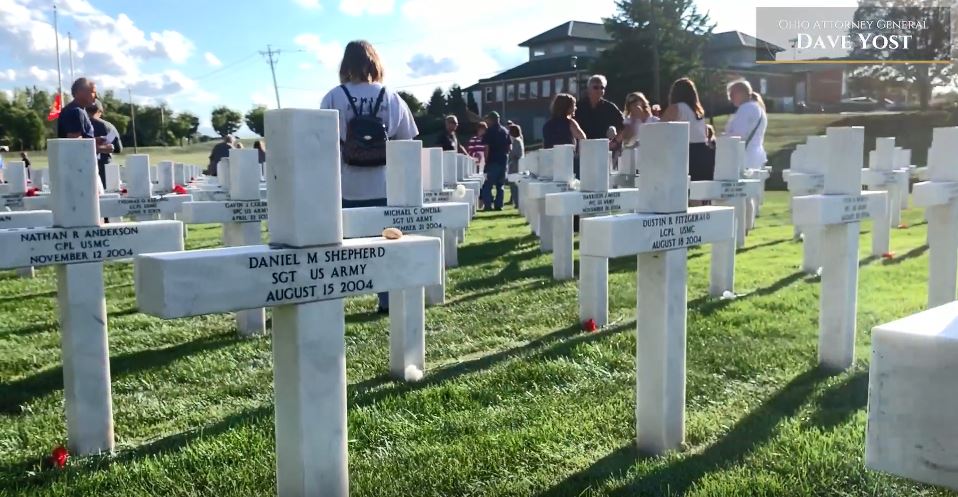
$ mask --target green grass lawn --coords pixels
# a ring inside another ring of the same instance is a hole
[[[799,274],[800,244],[792,241],[785,194],[771,193],[758,226],[737,258],[737,301],[707,299],[708,247],[689,251],[687,449],[664,458],[641,459],[634,450],[636,286],[635,257],[616,260],[610,265],[610,326],[596,333],[579,332],[576,283],[551,281],[551,257],[541,254],[524,221],[512,211],[479,215],[460,250],[461,267],[449,271],[447,305],[427,310],[428,373],[422,384],[406,385],[388,379],[387,318],[375,314],[372,295],[347,301],[348,420],[351,491],[354,496],[565,496],[594,495],[785,496],[808,495],[877,496],[952,495],[945,491],[868,471],[863,466],[870,328],[922,309],[926,298],[926,246],[921,211],[911,209],[904,218],[911,227],[893,231],[894,261],[867,258],[870,224],[863,226],[858,324],[858,360],[850,372],[827,377],[816,370],[819,281]],[[72,458],[65,470],[41,469],[40,460],[66,437],[53,269],[41,269],[36,280],[18,280],[10,271],[0,274],[0,465],[0,496],[47,496],[274,496],[275,488],[270,339],[237,340],[229,314],[165,321],[136,313],[130,263],[116,263],[106,269],[117,452],[114,457]],[[219,227],[190,227],[188,248],[219,246]]]

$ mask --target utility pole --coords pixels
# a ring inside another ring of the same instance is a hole
[[[131,122],[134,153],[135,155],[137,152],[137,143],[135,123],[135,109],[132,98],[132,89],[128,88]]]
[[[260,54],[267,57],[271,70],[277,107],[277,109],[281,108],[277,82],[275,71],[275,64],[278,63],[278,57],[281,52],[280,50],[273,51],[268,43],[266,52],[260,52]],[[276,56],[274,61],[274,55]]]

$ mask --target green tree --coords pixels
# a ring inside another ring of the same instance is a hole
[[[606,50],[595,63],[593,71],[607,75],[609,82],[608,97],[614,101],[622,101],[627,93],[638,89],[646,91],[653,102],[667,102],[668,84],[681,77],[688,76],[694,79],[702,75],[702,62],[701,57],[714,26],[706,13],[700,13],[696,8],[693,0],[619,0],[616,4],[616,13],[603,21],[614,42],[613,46]]]
[[[264,121],[267,108],[262,105],[257,105],[245,114],[245,122],[249,129],[261,137],[265,137],[265,126]]]
[[[447,112],[447,102],[442,89],[437,87],[433,92],[427,105],[427,115],[435,117],[443,117]]]
[[[229,135],[234,133],[242,126],[243,117],[241,113],[224,106],[213,109],[211,116],[211,123],[214,130],[221,136]]]
[[[184,139],[190,140],[196,135],[199,124],[199,118],[190,112],[180,112],[169,122],[169,129],[181,147]]]
[[[919,0],[860,0],[860,5],[854,15],[854,22],[867,22],[873,26],[878,20],[903,19],[923,21],[928,29],[894,29],[890,26],[881,30],[881,35],[896,36],[912,35],[908,48],[901,47],[893,51],[878,51],[856,44],[849,57],[855,60],[883,59],[888,60],[936,60],[947,59],[951,53],[950,33],[955,29],[950,25],[948,7],[926,8],[928,3]],[[863,80],[872,80],[888,88],[897,86],[914,87],[917,92],[921,109],[928,109],[933,87],[953,85],[956,75],[952,64],[882,64],[859,66],[852,71],[850,78],[858,86],[868,86]],[[855,40],[859,35],[875,35],[874,29],[852,28],[848,32]]]
[[[14,148],[20,150],[36,150],[44,148],[46,131],[44,121],[29,107],[16,101],[0,103],[0,136]]]
[[[425,109],[421,101],[413,95],[405,91],[400,90],[397,93],[405,102],[415,117],[424,113]]]

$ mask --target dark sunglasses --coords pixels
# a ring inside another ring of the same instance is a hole
[[[605,86],[592,86],[592,89],[597,90],[604,90],[605,88]]]

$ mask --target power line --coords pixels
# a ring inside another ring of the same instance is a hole
[[[218,68],[212,71],[197,77],[192,78],[195,80],[201,80],[209,77],[248,61],[257,55],[257,52],[253,52],[248,55],[242,58],[229,63]]]

